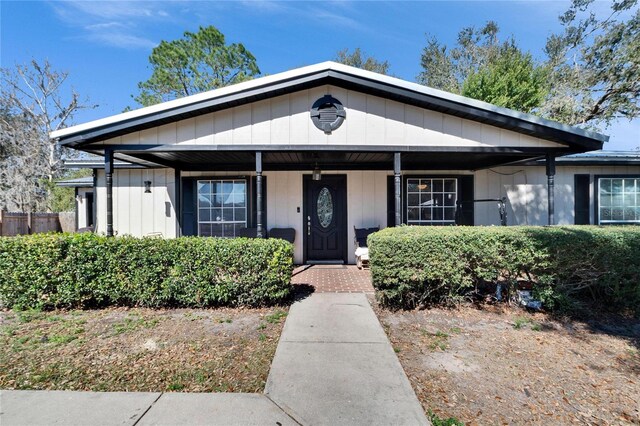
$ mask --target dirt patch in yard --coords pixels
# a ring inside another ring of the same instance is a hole
[[[0,389],[40,389],[114,391],[250,392],[262,392],[264,387],[286,315],[287,308],[264,309],[189,309],[167,310],[137,309],[111,309],[88,311],[34,312],[0,312]]]
[[[442,419],[452,417],[469,424],[640,424],[640,321],[618,318],[589,322],[556,320],[543,314],[530,314],[518,309],[504,310],[500,309],[482,310],[472,307],[449,310],[440,309],[393,312],[375,307],[378,315],[425,410],[431,410]]]

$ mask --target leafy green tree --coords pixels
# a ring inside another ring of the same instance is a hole
[[[530,53],[522,52],[513,38],[501,43],[498,38],[499,27],[495,22],[491,21],[481,28],[468,27],[459,32],[456,45],[452,50],[433,37],[428,40],[421,57],[422,72],[418,76],[418,82],[439,89],[526,112],[532,112],[541,105],[548,91],[545,67],[535,62]]]
[[[65,187],[57,186],[53,183],[46,182],[50,195],[50,204],[52,212],[67,212],[74,211],[76,206],[75,195],[75,188],[71,187]],[[60,176],[60,180],[68,179],[72,179],[92,176],[92,169],[78,169],[76,170],[67,170]]]
[[[350,54],[349,49],[345,49],[338,51],[335,60],[340,63],[351,66],[374,72],[387,75],[389,69],[389,65],[388,61],[378,61],[374,56],[369,56],[358,48],[354,49]]]
[[[463,83],[461,92],[463,96],[479,99],[496,105],[526,112],[532,112],[542,104],[548,92],[547,73],[546,69],[535,64],[531,54],[522,52],[515,46],[507,46],[493,59],[483,67],[470,73]]]
[[[560,34],[548,37],[545,50],[550,70],[551,91],[540,111],[543,116],[569,124],[596,128],[608,125],[620,118],[632,119],[640,115],[640,10],[637,6],[637,0],[614,0],[606,17],[600,18],[590,8],[594,0],[573,0],[568,10],[559,19],[565,30]]]
[[[170,41],[162,41],[158,46],[154,48],[149,58],[153,71],[151,76],[148,80],[137,84],[140,91],[139,95],[134,98],[139,104],[146,106],[218,88],[248,80],[260,74],[255,58],[241,43],[226,44],[224,35],[213,26],[201,27],[197,33],[185,32],[182,39]]]

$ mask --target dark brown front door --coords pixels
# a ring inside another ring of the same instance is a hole
[[[347,232],[346,175],[322,175],[321,181],[313,181],[310,175],[305,175],[303,183],[304,197],[305,260],[309,262],[320,261],[334,261],[347,263]]]

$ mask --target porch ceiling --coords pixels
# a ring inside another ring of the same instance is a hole
[[[283,170],[312,170],[316,164],[324,170],[393,170],[393,152],[353,152],[328,150],[330,151],[263,151],[262,161],[264,171]],[[420,152],[401,152],[402,170],[475,170],[518,162],[535,160],[544,156],[545,152],[496,150],[497,151],[470,151],[460,152],[442,151]],[[162,151],[126,152],[126,160],[146,164],[154,164],[187,171],[250,171],[255,169],[255,153],[251,151]],[[116,153],[116,158],[121,153]]]

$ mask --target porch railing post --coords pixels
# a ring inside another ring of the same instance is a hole
[[[402,223],[402,215],[401,192],[401,153],[397,152],[394,155],[394,185],[395,207],[395,226],[400,226]]]
[[[113,150],[109,149],[105,149],[105,174],[106,196],[106,206],[107,210],[106,215],[106,235],[111,238],[114,234],[113,225],[113,169],[114,171],[113,162]]]
[[[548,225],[555,225],[554,210],[554,177],[556,172],[555,167],[555,157],[551,154],[547,154],[546,159],[546,169],[548,192]]]
[[[256,153],[256,233],[258,238],[265,238],[263,219],[263,192],[262,183],[262,152],[258,151]]]

